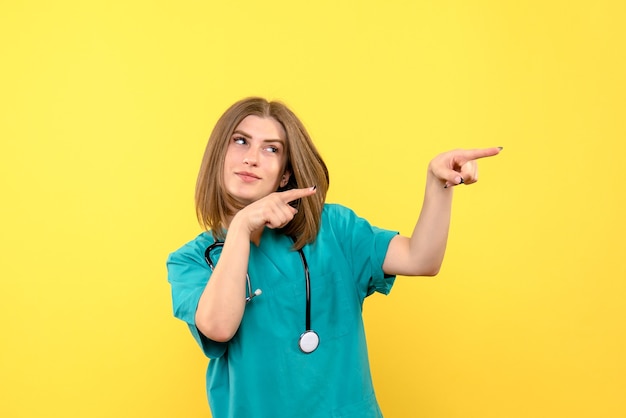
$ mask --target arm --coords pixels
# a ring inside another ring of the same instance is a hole
[[[235,217],[230,225],[219,260],[199,300],[195,316],[196,326],[201,333],[213,341],[224,342],[230,340],[236,331],[243,316],[245,305],[246,274],[250,247],[250,235],[240,226]]]
[[[195,316],[196,325],[199,331],[208,338],[214,341],[223,342],[229,341],[235,334],[242,320],[245,308],[246,280],[251,240],[258,244],[264,227],[275,228],[281,228],[291,221],[297,212],[294,208],[290,206],[289,202],[316,193],[314,188],[305,188],[273,193],[241,209],[232,219],[228,227],[228,231],[219,260],[200,298]]]
[[[395,275],[418,276],[432,276],[437,274],[442,264],[446,248],[451,215],[451,209],[454,185],[463,184],[471,184],[477,181],[476,159],[497,155],[501,148],[489,148],[472,150],[457,150],[440,154],[431,161],[428,169],[424,201],[420,215],[410,238],[402,236],[395,236],[390,243],[383,265],[383,269],[386,274]]]

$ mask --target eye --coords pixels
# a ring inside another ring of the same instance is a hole
[[[243,145],[247,143],[246,138],[245,138],[241,136],[236,136],[234,137],[233,138],[233,142],[236,144]]]
[[[275,146],[271,146],[271,145],[265,148],[266,151],[273,153],[277,153],[279,152],[279,148]]]

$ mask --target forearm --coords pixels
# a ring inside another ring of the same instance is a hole
[[[195,317],[197,327],[205,336],[215,341],[223,342],[231,339],[239,327],[245,307],[246,278],[250,248],[250,233],[234,219],[229,228],[219,260],[200,298]]]
[[[444,184],[429,171],[422,209],[409,241],[409,249],[412,269],[418,275],[434,275],[438,273],[443,261],[448,239],[453,193],[453,187],[444,188]]]
[[[445,183],[428,172],[424,200],[421,211],[413,231],[410,237],[396,236],[390,243],[383,266],[385,273],[392,275],[419,276],[432,276],[438,273],[442,263],[447,243],[451,212],[453,188],[444,188]]]

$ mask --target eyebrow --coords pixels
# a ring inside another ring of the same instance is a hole
[[[278,138],[275,139],[271,138],[266,138],[268,139],[263,139],[262,142],[267,142],[265,143],[272,142],[277,142],[284,145],[285,144],[285,140]],[[237,130],[233,131],[233,135],[238,134],[245,137],[252,140],[252,136],[247,133],[243,131]]]

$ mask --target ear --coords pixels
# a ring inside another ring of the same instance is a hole
[[[292,173],[288,170],[285,170],[281,178],[280,185],[280,187],[284,187],[288,184],[291,174]]]

